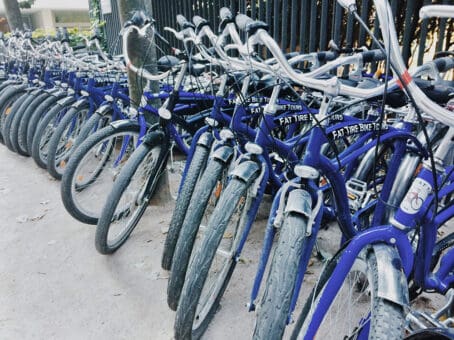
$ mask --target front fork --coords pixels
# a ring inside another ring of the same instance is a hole
[[[320,227],[324,209],[323,194],[313,182],[318,179],[318,172],[309,171],[301,174],[304,178],[298,178],[288,182],[280,188],[273,200],[267,224],[263,246],[259,264],[254,281],[253,287],[248,305],[249,311],[254,311],[256,307],[256,301],[271,252],[274,238],[277,230],[282,225],[284,213],[287,209],[286,198],[290,195],[293,190],[308,191],[313,203],[310,209],[310,216],[307,227],[306,235],[303,246],[303,251],[299,262],[297,275],[288,315],[288,322],[291,322],[291,316],[295,308],[298,297],[313,248],[314,248],[317,235]],[[304,202],[297,202],[301,205],[300,210],[305,210],[304,206]],[[303,168],[309,170],[308,166]],[[292,200],[291,205],[295,204]]]

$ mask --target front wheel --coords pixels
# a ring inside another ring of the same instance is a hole
[[[291,302],[295,287],[299,264],[302,254],[307,226],[307,217],[294,213],[289,213],[285,218],[284,222],[281,229],[279,239],[273,257],[264,292],[258,312],[253,339],[281,339],[284,333],[287,322]]]
[[[158,143],[151,145],[147,143],[143,143],[136,149],[120,172],[108,197],[103,209],[96,228],[95,243],[96,249],[102,254],[111,254],[121,247],[134,229],[143,214],[154,191],[166,159],[164,155],[166,152],[164,146]]]
[[[357,258],[343,282],[316,332],[315,339],[402,339],[405,320],[403,307],[390,301],[377,296],[378,288],[379,276],[387,274],[378,271],[376,255],[374,249],[364,250]],[[309,325],[316,306],[321,303],[320,298],[343,252],[339,253],[326,265],[304,306],[292,335],[292,339],[306,339]],[[390,262],[390,266],[395,265]]]
[[[254,198],[247,193],[252,183],[247,183],[239,179],[235,178],[230,181],[213,213],[208,224],[207,229],[199,248],[190,264],[177,309],[174,329],[176,339],[197,339],[202,336],[215,314],[221,298],[227,286],[237,262],[236,251],[248,219],[247,214]]]
[[[162,268],[166,270],[170,270],[175,248],[180,232],[195,186],[206,163],[209,151],[206,147],[197,145],[188,171],[183,183],[181,191],[178,195],[166,238],[161,263]]]
[[[47,169],[50,175],[59,180],[62,178],[62,175],[65,170],[70,157],[74,150],[75,142],[78,137],[84,123],[85,123],[90,110],[89,103],[87,102],[79,106],[74,106],[70,108],[56,128],[49,142],[47,153]]]
[[[169,307],[173,310],[177,309],[178,303],[185,280],[187,270],[190,260],[200,245],[200,240],[207,229],[207,223],[217,203],[222,190],[226,182],[228,164],[214,158],[210,158],[207,166],[195,188],[194,193],[190,200],[186,215],[182,224],[172,261],[171,271],[168,284],[167,293],[167,299]]]
[[[62,178],[61,193],[62,200],[67,211],[75,218],[84,223],[97,225],[104,204],[118,177],[122,168],[137,147],[137,143],[140,136],[140,125],[134,121],[125,121],[125,123],[116,127],[109,125],[94,133],[78,146],[69,161]]]

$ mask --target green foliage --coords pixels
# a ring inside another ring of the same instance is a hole
[[[91,25],[91,26],[92,31],[99,29],[101,33],[102,37],[100,43],[103,49],[106,50],[107,44],[106,34],[104,25],[105,26],[106,22],[103,20],[101,12],[101,5],[99,0],[89,0],[89,14]]]
[[[84,44],[84,38],[82,37],[89,38],[91,34],[92,33],[88,30],[80,30],[77,28],[68,28],[69,38],[70,42],[70,46],[74,47],[75,46]],[[55,36],[56,32],[53,30],[36,29],[36,30],[32,32],[32,37],[37,40],[42,39],[48,36]]]
[[[33,6],[35,2],[35,0],[22,0],[24,1],[19,1],[18,4],[19,4],[19,8],[24,9],[28,9],[32,7],[30,6]]]

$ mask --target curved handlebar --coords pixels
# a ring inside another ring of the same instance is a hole
[[[161,80],[167,77],[170,73],[170,70],[158,75],[154,75],[149,72],[145,69],[141,67],[137,67],[132,64],[127,52],[128,50],[128,38],[130,33],[135,29],[140,35],[141,30],[138,26],[131,25],[124,29],[126,30],[123,33],[123,49],[125,62],[128,69],[142,77],[148,80],[152,81],[156,81]]]
[[[236,23],[236,24],[240,30],[246,31],[247,30],[247,26],[255,22],[254,21],[252,18],[251,18],[243,14],[238,14],[235,19]]]
[[[220,17],[221,21],[228,20],[234,19],[233,18],[233,16],[229,8],[225,7],[224,7],[220,9]]]
[[[454,6],[450,5],[426,5],[428,6],[423,6],[420,10],[419,15],[421,19],[426,19],[432,17],[449,18],[453,18],[454,16]]]

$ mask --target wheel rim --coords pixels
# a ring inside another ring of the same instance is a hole
[[[148,203],[148,198],[146,194],[147,184],[156,168],[158,161],[161,147],[154,147],[148,152],[146,156],[140,163],[130,181],[126,189],[122,194],[111,220],[107,236],[107,246],[114,247],[125,239],[136,225],[137,220],[142,214]]]
[[[106,137],[101,140],[86,153],[79,163],[72,178],[71,187],[71,194],[75,205],[78,210],[87,216],[98,218],[100,215],[104,204],[121,169],[135,149],[136,144],[138,137],[138,133],[124,132],[120,132]]]
[[[373,290],[370,284],[373,279],[367,263],[365,251],[363,251],[355,261],[350,271],[344,281],[318,329],[315,339],[332,339],[337,338],[354,339],[358,338],[363,327],[370,322],[372,299]],[[300,333],[299,338],[306,333],[309,322],[321,295],[323,294],[323,290],[312,303],[311,308]]]

